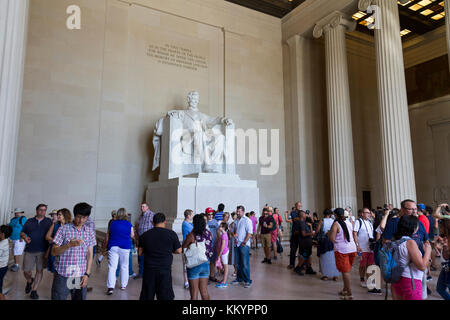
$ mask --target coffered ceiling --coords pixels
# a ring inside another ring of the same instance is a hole
[[[408,39],[413,36],[423,34],[433,30],[445,24],[444,0],[412,0],[404,4],[399,4],[399,9],[401,28],[401,34],[403,39]],[[233,3],[280,18],[282,18],[306,0],[225,0]],[[373,35],[374,20],[373,16],[361,11],[356,11],[352,18],[357,21],[358,25],[357,30],[366,33]]]

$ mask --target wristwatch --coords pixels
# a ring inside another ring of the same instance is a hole
[[[86,272],[87,273],[83,274],[89,278],[90,276],[91,275]]]

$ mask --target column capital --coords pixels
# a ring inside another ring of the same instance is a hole
[[[358,9],[361,11],[367,11],[368,8],[372,5],[379,5],[380,3],[380,1],[376,0],[359,0],[358,5]],[[400,3],[403,4],[407,3],[411,0],[399,0]],[[398,2],[396,0],[394,1]],[[395,0],[391,0],[393,1]]]
[[[344,26],[347,30],[351,32],[356,29],[356,21],[350,18],[343,13],[338,11],[335,11],[319,21],[316,24],[313,31],[313,36],[316,38],[320,38],[323,34],[325,30],[325,32],[331,28],[335,28],[340,25]]]

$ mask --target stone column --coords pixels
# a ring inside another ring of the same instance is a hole
[[[304,87],[303,67],[304,59],[303,51],[306,39],[299,35],[295,35],[287,40],[289,48],[291,100],[290,98],[291,111],[290,115],[292,143],[292,171],[294,183],[292,193],[294,197],[293,202],[301,201],[304,208],[308,208],[313,204],[309,203],[307,182],[306,178],[307,174],[306,152],[305,140],[306,136],[305,129],[305,116]]]
[[[444,1],[445,9],[445,15],[446,25],[447,43],[448,52],[449,62],[449,69],[450,67],[450,15],[449,17],[450,11],[450,0],[446,0]]]
[[[386,203],[391,203],[396,207],[400,207],[401,200],[410,199],[416,200],[416,192],[411,139],[404,65],[402,45],[400,31],[399,14],[397,0],[359,0],[359,10],[364,11],[370,6],[375,10],[379,20],[375,29],[375,38],[380,119],[385,198]]]
[[[23,80],[23,75],[26,41],[28,14],[28,0],[0,0],[0,223],[5,223],[11,216],[13,190],[19,123],[21,104]]]
[[[349,19],[339,12],[334,12],[317,23],[313,32],[314,37],[319,38],[324,34],[325,38],[326,65],[327,98],[329,147],[330,165],[332,206],[336,208],[350,206],[356,211],[357,204],[352,129],[347,59],[345,31],[355,31],[356,22]]]

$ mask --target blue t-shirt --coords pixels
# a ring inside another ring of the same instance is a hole
[[[10,220],[9,226],[11,226],[13,230],[13,231],[10,237],[11,240],[20,240],[20,235],[21,231],[27,220],[28,219],[24,216],[19,216],[21,217],[15,217]]]
[[[423,224],[419,221],[419,226],[418,231],[414,234],[412,235],[412,239],[415,240],[422,254],[424,253],[423,248],[423,243],[428,240],[429,240],[429,237]],[[388,221],[387,223],[383,234],[382,237],[387,240],[392,240],[397,230],[398,223],[400,219],[400,218],[396,217],[398,218],[393,218]]]
[[[125,220],[115,220],[111,223],[109,231],[110,232],[109,239],[107,248],[109,251],[111,247],[116,246],[122,249],[131,249],[131,231],[132,225],[129,221]]]
[[[210,231],[212,234],[212,242],[213,246],[215,246],[217,234],[217,231],[219,227],[218,221],[214,219],[213,219],[207,223]]]
[[[193,229],[193,224],[189,222],[185,221],[183,221],[182,226],[183,242],[184,242],[187,236]]]
[[[217,212],[214,217],[216,219],[214,220],[221,221],[223,220],[223,213],[224,213],[222,210],[221,212]]]

